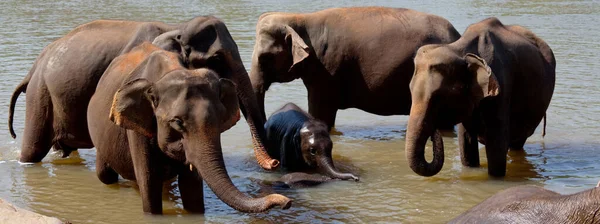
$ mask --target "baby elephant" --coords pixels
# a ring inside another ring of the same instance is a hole
[[[341,173],[335,169],[332,159],[332,144],[327,125],[321,121],[315,119],[296,105],[292,103],[288,103],[271,115],[265,125],[265,129],[267,134],[268,154],[273,158],[280,158],[281,165],[289,170],[304,170],[318,168],[320,172],[332,178],[345,180],[352,179],[358,182],[359,178],[350,173]]]
[[[600,223],[600,187],[596,186],[595,188],[574,194],[570,195],[564,195],[536,186],[518,186],[507,189],[496,194],[477,205],[448,223],[520,223],[524,224],[531,223]]]

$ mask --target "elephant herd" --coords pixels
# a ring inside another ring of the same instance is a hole
[[[441,170],[444,160],[444,148],[439,130],[458,125],[458,139],[462,164],[471,167],[480,166],[478,143],[485,144],[489,176],[505,176],[507,150],[520,150],[544,117],[554,92],[556,63],[551,47],[529,30],[519,25],[503,25],[497,18],[489,18],[469,26],[462,35],[445,18],[408,9],[375,7],[328,9],[311,13],[265,13],[258,18],[250,74],[244,67],[236,44],[223,21],[211,16],[201,16],[180,24],[170,25],[159,22],[144,22],[100,20],[81,25],[43,49],[25,78],[15,89],[10,102],[9,125],[11,136],[16,137],[12,124],[16,100],[21,93],[27,93],[25,122],[20,162],[40,162],[52,147],[63,152],[65,157],[78,148],[97,148],[96,170],[98,178],[105,184],[117,183],[118,176],[136,181],[140,188],[144,212],[162,214],[162,182],[177,177],[184,208],[191,212],[204,212],[202,185],[203,180],[223,203],[243,212],[263,212],[275,206],[290,208],[292,200],[277,193],[254,199],[242,193],[232,184],[224,164],[221,146],[221,133],[236,125],[242,111],[249,126],[256,159],[261,168],[271,170],[281,167],[301,171],[318,168],[326,177],[294,173],[285,180],[313,178],[318,182],[333,179],[360,179],[352,174],[339,172],[333,165],[331,154],[333,145],[329,133],[334,127],[337,109],[357,108],[378,115],[409,115],[405,146],[410,168],[421,176],[433,176]],[[288,82],[301,78],[308,92],[308,113],[293,104],[287,104],[266,120],[264,96],[273,82]],[[425,145],[429,137],[433,143],[433,160],[427,163],[424,155]],[[459,218],[465,222],[470,217],[480,221],[486,219],[465,213]],[[505,201],[523,199],[527,197],[505,197]],[[514,192],[546,191],[527,189]]]

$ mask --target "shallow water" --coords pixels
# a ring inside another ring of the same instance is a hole
[[[184,214],[175,181],[165,185],[164,204],[165,216],[143,215],[141,205],[141,199],[135,185],[124,180],[113,186],[103,185],[95,176],[95,149],[83,149],[66,160],[52,153],[41,164],[25,165],[17,163],[24,121],[25,97],[21,96],[16,108],[15,123],[18,138],[14,141],[6,130],[0,134],[0,197],[30,210],[78,223],[188,223],[200,221],[229,223],[236,222],[337,222],[370,223],[378,222],[435,223],[447,221],[498,191],[515,185],[536,184],[563,193],[572,193],[593,187],[600,179],[600,155],[596,154],[600,149],[600,92],[596,71],[600,70],[600,31],[595,24],[600,24],[600,2],[594,1],[382,1],[266,1],[181,1],[169,6],[154,0],[121,1],[92,1],[74,0],[57,2],[4,0],[0,2],[0,77],[0,117],[7,117],[10,94],[26,74],[37,56],[45,46],[80,24],[97,19],[157,20],[172,23],[185,21],[195,16],[212,14],[224,20],[237,43],[247,69],[250,65],[256,20],[263,11],[307,12],[342,6],[376,5],[410,8],[446,17],[461,33],[470,24],[494,15],[506,24],[519,24],[529,28],[548,43],[555,53],[557,64],[557,77],[555,93],[548,114],[547,137],[541,138],[541,128],[526,142],[525,153],[509,155],[508,176],[501,181],[488,178],[483,148],[481,148],[482,168],[463,168],[458,157],[456,136],[451,132],[445,136],[446,158],[444,169],[436,177],[426,178],[414,174],[407,165],[403,150],[407,116],[377,116],[353,109],[338,111],[337,128],[343,135],[334,136],[334,156],[337,166],[360,175],[361,182],[335,182],[318,188],[278,191],[294,199],[293,207],[288,210],[274,209],[264,214],[245,214],[237,212],[223,203],[205,186],[206,215]],[[250,136],[245,120],[241,120],[235,127],[223,134],[223,150],[228,170],[236,186],[252,195],[265,193],[259,187],[260,180],[275,180],[280,174],[260,170],[253,159]],[[306,109],[306,91],[300,80],[285,84],[275,84],[267,93],[266,112],[272,112],[289,100]],[[1,119],[0,127],[7,127],[6,120]]]

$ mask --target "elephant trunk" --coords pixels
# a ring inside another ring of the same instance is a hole
[[[197,139],[192,140],[197,147],[186,150],[186,156],[191,164],[196,167],[203,179],[218,198],[231,207],[242,212],[252,213],[263,212],[279,205],[283,209],[288,209],[291,205],[292,201],[288,198],[279,194],[272,194],[259,198],[253,198],[246,195],[241,192],[235,187],[227,173],[224,162],[220,142],[220,134],[212,139],[203,138],[199,136],[192,137]]]
[[[340,172],[334,167],[333,162],[331,156],[321,156],[321,157],[317,159],[317,164],[321,171],[322,172],[326,175],[334,179],[336,179],[347,180],[352,179],[356,181],[360,181],[358,177],[350,173],[342,173]]]
[[[240,100],[240,107],[249,126],[251,131],[254,151],[257,161],[262,168],[267,170],[271,170],[279,166],[279,161],[270,157],[267,152],[264,146],[264,142],[266,142],[266,133],[264,127],[266,120],[260,109],[250,81],[248,74],[242,65],[233,71],[236,71],[232,77],[237,85],[238,97]],[[259,102],[264,102],[264,98]]]
[[[413,104],[411,111],[406,134],[406,156],[408,160],[410,168],[416,173],[422,176],[432,176],[438,173],[442,169],[444,161],[444,154],[443,141],[441,135],[437,129],[435,129],[432,119],[427,114],[423,114],[422,110],[418,110],[419,107]],[[433,159],[431,163],[428,163],[425,159],[424,153],[426,141],[431,136],[433,144]]]
[[[266,91],[270,85],[270,83],[265,83],[264,76],[264,74],[260,71],[260,68],[258,68],[254,64],[250,73],[250,77],[253,90],[256,97],[259,109],[263,119],[263,120],[267,121],[266,116],[264,104],[265,94]]]

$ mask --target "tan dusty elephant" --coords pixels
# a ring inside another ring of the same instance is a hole
[[[169,25],[158,22],[145,22],[100,20],[81,25],[46,47],[38,57],[29,73],[12,94],[9,116],[9,128],[13,137],[16,137],[12,125],[15,104],[20,92],[27,92],[25,127],[20,158],[20,162],[40,162],[52,148],[64,150],[64,157],[77,148],[93,148],[91,139],[87,132],[86,112],[88,103],[100,78],[113,59],[119,55],[128,51],[144,41],[152,41],[163,49],[177,53],[186,67],[191,69],[200,68],[208,68],[214,70],[221,76],[232,80],[238,87],[238,96],[242,111],[245,116],[251,131],[255,152],[259,165],[266,169],[276,168],[279,162],[269,157],[263,145],[265,134],[263,126],[265,120],[261,117],[248,75],[240,58],[237,46],[224,23],[213,16],[200,16],[178,25]]]
[[[454,42],[461,36],[448,21],[442,17],[402,8],[358,7],[356,8],[334,8],[311,13],[294,13],[272,12],[261,15],[256,26],[256,35],[250,76],[263,118],[265,118],[264,103],[265,93],[273,82],[289,82],[299,78],[303,81],[308,93],[309,112],[313,117],[326,123],[330,129],[334,126],[337,109],[357,108],[370,113],[381,115],[409,115],[411,103],[410,92],[408,86],[414,71],[413,59],[416,51],[422,45]]]
[[[545,42],[526,28],[516,25],[505,26],[496,18],[489,18],[469,26],[460,39],[450,44],[437,44],[424,46],[419,49],[415,58],[415,72],[410,84],[412,104],[406,135],[406,155],[412,170],[421,176],[433,176],[441,170],[444,160],[442,139],[437,129],[459,123],[458,136],[462,162],[466,166],[479,166],[478,142],[485,144],[489,176],[505,176],[507,150],[522,150],[527,138],[532,135],[544,116],[552,98],[555,82],[555,70],[556,64],[553,52]],[[430,136],[434,142],[432,162],[426,162],[424,155],[425,143]]]
[[[260,198],[249,197],[240,192],[233,184],[227,173],[223,159],[220,134],[234,125],[240,118],[236,85],[231,81],[208,69],[187,70],[177,54],[165,51],[147,42],[135,48],[130,52],[114,59],[100,80],[97,88],[90,101],[87,112],[87,118],[90,136],[97,150],[96,171],[99,178],[105,184],[116,183],[120,174],[124,179],[135,180],[139,186],[143,204],[143,211],[155,214],[162,214],[162,183],[177,175],[184,209],[193,212],[204,212],[202,185],[203,180],[223,202],[239,211],[246,212],[263,212],[277,205],[287,210],[291,205],[291,200],[279,194],[273,194]]]
[[[538,223],[551,224],[555,224],[600,223],[600,186],[588,190],[569,195],[564,195],[536,186],[527,185],[514,187],[501,191],[465,212],[449,222],[451,224],[474,224],[483,223],[506,224],[518,223],[521,224],[534,224]]]

